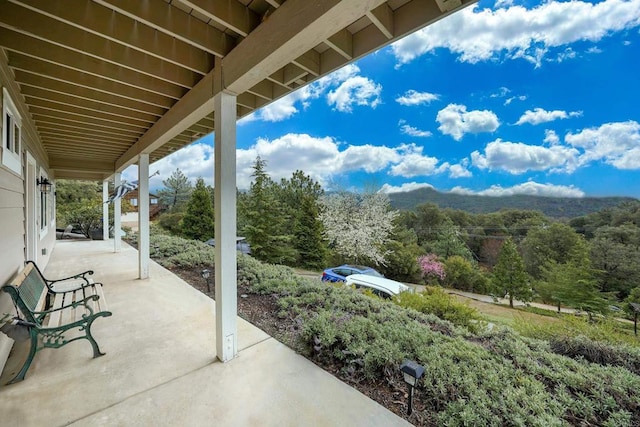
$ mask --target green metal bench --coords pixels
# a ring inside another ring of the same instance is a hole
[[[2,289],[10,295],[16,307],[22,315],[22,324],[26,324],[29,329],[30,347],[28,356],[19,372],[8,384],[22,381],[33,360],[36,352],[45,348],[59,348],[71,342],[81,339],[87,339],[92,345],[94,358],[104,355],[91,333],[91,325],[95,319],[113,315],[107,309],[101,283],[95,283],[89,276],[94,272],[90,270],[66,278],[55,280],[47,280],[33,261],[27,261],[25,267],[7,284]]]

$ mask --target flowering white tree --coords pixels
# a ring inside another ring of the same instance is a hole
[[[384,265],[386,253],[383,248],[393,228],[393,221],[399,212],[391,210],[388,195],[381,193],[374,193],[358,194],[346,192],[341,192],[325,196],[321,200],[321,209],[320,218],[324,226],[325,236],[333,250],[345,257],[358,262],[369,260],[379,265]]]

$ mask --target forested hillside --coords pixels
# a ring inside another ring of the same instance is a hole
[[[633,201],[637,199],[625,197],[607,197],[563,198],[520,195],[498,197],[442,193],[430,188],[422,188],[410,192],[390,193],[389,196],[392,207],[397,209],[414,210],[418,205],[426,203],[434,203],[440,207],[461,210],[471,213],[487,213],[496,212],[502,209],[535,210],[542,212],[545,216],[556,218],[571,218],[582,216],[608,208],[614,207],[625,201]]]

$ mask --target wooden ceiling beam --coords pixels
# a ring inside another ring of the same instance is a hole
[[[27,67],[36,60],[54,66],[71,69],[79,72],[126,85],[162,96],[178,99],[186,93],[186,89],[177,85],[139,73],[133,70],[102,61],[98,61],[94,58],[18,33],[0,27],[0,45],[8,51],[9,62],[20,68]]]
[[[351,33],[346,29],[342,29],[324,41],[327,45],[348,60],[353,59],[353,37]]]
[[[87,99],[94,99],[117,106],[122,105],[123,107],[162,115],[174,104],[175,100],[150,93],[144,93],[137,89],[124,86],[111,81],[82,75],[72,70],[65,72],[57,73],[54,68],[47,74],[32,73],[34,70],[13,68],[18,83],[59,92]]]
[[[89,106],[83,103],[74,103],[69,100],[63,102],[59,99],[44,98],[25,95],[26,102],[31,105],[73,112],[84,115],[92,116],[125,123],[139,124],[148,127],[156,121],[157,117],[150,115],[145,115],[141,113],[127,112],[121,109],[109,108],[100,104]]]
[[[72,113],[51,109],[41,107],[33,106],[30,110],[32,114],[59,119],[63,119],[68,121],[92,126],[96,126],[107,129],[120,130],[128,130],[132,132],[143,132],[147,129],[143,126],[139,126],[106,120],[88,117]]]
[[[316,50],[311,49],[297,58],[292,61],[293,64],[296,65],[316,77],[320,76],[320,55]]]
[[[150,127],[154,121],[150,121],[137,119],[120,115],[115,115],[111,113],[91,110],[78,106],[63,104],[55,101],[38,99],[29,97],[27,101],[30,106],[30,109],[37,108],[58,111],[62,113],[69,114],[80,117],[84,117],[90,120],[97,119],[107,122],[111,122],[119,125],[122,124],[130,125],[139,127],[142,129],[146,129]]]
[[[203,75],[209,72],[213,67],[213,57],[209,54],[167,34],[159,32],[152,28],[141,24],[130,17],[117,13],[106,7],[91,1],[74,0],[73,8],[66,2],[31,0],[11,0],[23,7],[97,36],[136,50]]]
[[[201,75],[185,68],[132,49],[69,25],[65,24],[43,15],[34,13],[30,10],[3,0],[0,4],[1,26],[39,39],[43,41],[70,49],[76,52],[86,54],[102,61],[106,61],[190,89],[199,79]]]
[[[129,0],[94,0],[98,3],[168,35],[219,57],[223,57],[236,45],[236,41],[229,35],[169,4],[162,0],[133,1]]]
[[[42,115],[33,113],[33,118],[37,121],[38,125],[53,126],[62,126],[73,129],[81,130],[87,132],[97,132],[106,133],[129,140],[137,140],[143,133],[138,131],[134,131],[119,129],[103,129],[102,127],[94,126],[90,124],[82,123],[65,119],[60,117],[51,117],[47,115]]]
[[[75,131],[60,129],[55,129],[44,126],[45,127],[38,127],[39,134],[44,138],[47,137],[60,137],[92,142],[99,141],[99,144],[103,144],[107,142],[110,144],[121,145],[126,147],[131,143],[131,139],[117,138],[113,136],[108,136],[91,134],[77,130]]]
[[[366,15],[379,30],[384,34],[387,39],[392,39],[394,36],[394,13],[393,11],[386,2],[378,7],[369,11]]]
[[[92,150],[105,153],[109,153],[112,155],[118,155],[122,153],[126,150],[126,147],[119,146],[108,144],[91,144],[86,141],[77,139],[61,137],[62,136],[48,136],[48,137],[42,139],[44,140],[48,150],[49,151],[54,148],[58,149],[73,150],[77,149],[81,152],[84,152]]]
[[[49,159],[50,167],[51,167],[57,170],[88,171],[99,171],[111,168],[113,170],[113,162],[95,161],[89,161],[83,160],[82,164],[78,164],[78,160],[70,159],[62,157],[53,157]]]
[[[205,16],[223,26],[228,28],[243,37],[247,37],[251,31],[260,24],[261,18],[247,7],[235,0],[181,0],[181,2]]]

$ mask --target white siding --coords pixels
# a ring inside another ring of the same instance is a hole
[[[19,174],[0,164],[0,287],[10,281],[13,276],[24,264],[26,253],[26,236],[25,185],[31,185],[36,186],[36,182],[27,182],[25,168],[26,150],[31,153],[37,164],[37,171],[40,167],[48,171],[48,160],[45,152],[37,137],[37,133],[24,102],[18,86],[13,79],[12,74],[7,65],[7,59],[5,53],[0,48],[0,97],[1,97],[5,87],[22,118],[21,141],[21,173]],[[47,264],[55,243],[55,219],[46,224],[48,229],[41,237],[37,237],[35,250],[38,264],[43,269]],[[2,370],[14,342],[0,332],[0,371]],[[16,313],[8,294],[0,291],[0,316],[5,313]],[[39,227],[36,223],[36,236],[39,236]],[[4,131],[1,119],[0,121],[0,132]],[[39,207],[35,206],[36,212],[39,212]],[[0,98],[0,105],[4,101]]]

